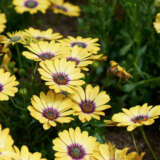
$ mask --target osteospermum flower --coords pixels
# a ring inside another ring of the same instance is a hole
[[[80,128],[78,127],[74,130],[73,128],[69,128],[69,131],[65,130],[59,133],[59,137],[53,140],[53,150],[57,151],[55,154],[55,160],[90,160],[90,156],[92,156],[93,152],[93,150],[97,147],[98,143],[96,142],[96,138],[91,136],[88,136],[88,132],[86,131],[81,132]]]
[[[145,153],[144,152],[139,155],[137,152],[132,152],[128,153],[129,148],[125,148],[121,150],[116,148],[114,145],[109,142],[108,144],[101,144],[99,145],[97,150],[95,150],[95,151],[92,158],[90,159],[93,160],[142,160]]]
[[[0,33],[3,32],[6,27],[5,24],[7,22],[6,17],[4,13],[0,13]]]
[[[90,118],[100,119],[100,115],[104,116],[106,114],[103,112],[106,108],[107,109],[111,108],[111,106],[106,104],[107,103],[110,101],[110,98],[108,94],[107,95],[105,91],[101,91],[100,93],[100,89],[99,86],[93,87],[90,84],[86,86],[85,91],[80,87],[77,88],[77,92],[73,95],[71,97],[75,103],[75,105],[73,105],[74,114],[77,115],[82,122],[89,121],[92,119]]]
[[[109,71],[113,73],[112,74],[119,78],[123,79],[124,81],[128,80],[131,76],[128,72],[124,71],[126,70],[122,68],[118,63],[114,61],[110,61],[110,63],[111,67],[110,67]]]
[[[26,37],[27,37],[33,40],[45,40],[49,41],[52,40],[56,40],[62,38],[62,35],[59,33],[54,33],[52,29],[50,28],[46,30],[42,30],[44,31],[36,29],[35,29],[31,27],[27,29],[24,31]]]
[[[64,2],[64,0],[51,0],[52,4],[53,4],[52,7],[54,13],[56,14],[60,13],[65,15],[73,17],[74,16],[79,16],[80,14],[80,7],[72,4],[68,2]]]
[[[16,12],[21,14],[25,12],[28,12],[32,14],[39,12],[37,11],[42,11],[40,12],[45,13],[50,4],[48,0],[13,0],[13,5],[14,3]]]
[[[43,128],[45,129],[49,129],[51,126],[55,127],[56,125],[56,123],[69,123],[69,122],[74,119],[70,117],[69,116],[74,113],[73,112],[71,109],[72,103],[70,99],[69,98],[65,98],[64,95],[60,94],[56,94],[51,91],[50,91],[45,95],[42,91],[40,94],[40,98],[34,95],[31,99],[32,106],[29,106],[28,109],[33,117],[38,120],[43,124]]]
[[[75,38],[71,36],[68,36],[67,38],[60,40],[59,41],[62,46],[66,46],[71,47],[78,46],[84,49],[89,52],[97,54],[96,53],[100,50],[100,46],[99,48],[100,45],[97,43],[96,43],[98,40],[98,38],[93,38],[95,39],[91,38],[83,38],[79,36]]]
[[[127,127],[127,131],[131,131],[135,129],[137,127],[139,127],[143,125],[150,125],[154,123],[154,119],[157,119],[159,117],[160,113],[160,105],[154,106],[156,107],[150,106],[149,107],[147,103],[145,103],[145,104],[141,106],[139,105],[132,107],[129,109],[123,108],[122,111],[124,111],[113,115],[112,120],[112,121],[117,122],[117,126],[122,127]]]
[[[12,138],[9,133],[9,129],[8,128],[2,129],[2,127],[0,124],[0,154],[1,152],[0,157],[0,159],[5,160],[10,160],[10,158],[9,158],[12,154],[12,146],[14,142]]]
[[[4,101],[9,100],[9,96],[14,96],[15,94],[18,90],[19,89],[15,87],[20,83],[17,81],[16,82],[16,77],[13,75],[11,76],[10,72],[4,72],[4,70],[2,69],[0,69],[0,101]]]
[[[153,22],[153,25],[157,33],[160,33],[160,14],[159,12],[156,16],[155,22]]]
[[[54,57],[62,55],[62,50],[60,46],[54,41],[49,42],[45,41],[39,41],[41,42],[33,43],[32,43],[28,46],[25,47],[29,49],[29,51],[24,51],[23,54],[26,58],[36,61],[40,61],[49,59],[53,59]]]
[[[29,150],[27,146],[23,145],[20,150],[15,146],[14,145],[14,149],[13,147],[14,151],[12,155],[12,160],[48,160],[46,158],[42,158],[42,157],[41,153],[37,152],[33,153],[29,152]]]
[[[76,68],[76,66],[74,62],[67,62],[66,59],[60,59],[56,58],[52,60],[48,60],[40,62],[40,67],[38,70],[43,80],[47,81],[45,84],[49,86],[50,89],[54,89],[56,93],[64,91],[71,93],[73,93],[75,88],[78,86],[83,85],[85,82],[83,80],[79,80],[84,77],[84,74],[81,73],[79,68]]]

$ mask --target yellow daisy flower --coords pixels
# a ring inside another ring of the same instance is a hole
[[[100,120],[100,115],[104,116],[105,114],[106,113],[102,112],[103,110],[111,108],[111,106],[110,105],[106,105],[110,100],[110,98],[108,94],[107,95],[105,91],[101,91],[100,93],[100,89],[99,86],[93,87],[90,84],[86,86],[85,91],[80,87],[77,88],[77,93],[76,91],[74,95],[71,95],[71,97],[75,103],[75,105],[73,105],[74,114],[77,115],[78,115],[79,119],[83,122],[90,121],[92,117],[93,118]]]
[[[10,72],[4,72],[4,70],[2,69],[0,69],[0,101],[4,101],[9,100],[9,96],[14,96],[15,94],[18,90],[19,89],[15,87],[20,83],[17,81],[16,82],[16,77],[13,75],[11,76]]]
[[[127,126],[127,131],[132,131],[137,127],[139,127],[143,125],[150,125],[154,123],[154,119],[157,119],[159,117],[160,113],[160,105],[154,106],[156,107],[150,106],[146,103],[141,106],[139,105],[132,107],[129,109],[123,108],[121,113],[114,114],[112,118],[112,121],[117,122],[117,126],[122,127],[120,126],[124,127]]]
[[[69,116],[74,113],[73,112],[71,109],[72,103],[70,99],[69,98],[65,98],[64,95],[60,94],[56,94],[51,91],[49,91],[45,96],[44,92],[42,92],[40,94],[40,98],[36,96],[37,95],[32,96],[31,100],[32,106],[28,106],[28,111],[29,109],[31,116],[40,121],[43,125],[43,127],[45,130],[50,128],[51,126],[55,127],[56,125],[56,123],[68,123],[74,119],[70,117]]]
[[[0,14],[0,33],[3,32],[6,27],[5,24],[7,22],[5,14],[1,13]]]
[[[15,145],[13,149],[14,149],[14,153],[12,155],[12,160],[48,160],[45,158],[41,158],[42,154],[41,156],[41,153],[37,152],[33,153],[29,152],[29,150],[27,146],[23,145],[21,148],[21,150],[19,150]]]
[[[90,156],[92,156],[93,152],[93,150],[97,147],[98,143],[97,141],[96,143],[96,138],[91,136],[88,136],[88,132],[86,131],[81,132],[80,128],[78,127],[74,130],[73,128],[69,128],[69,131],[65,130],[59,133],[59,137],[53,140],[53,150],[57,151],[55,154],[55,160],[90,160]]]
[[[38,61],[46,60],[48,59],[52,59],[57,56],[61,56],[62,54],[62,49],[54,40],[50,42],[44,41],[40,41],[36,43],[32,43],[28,46],[25,47],[29,49],[29,51],[24,51],[22,54],[27,58],[31,60]]]
[[[83,80],[79,80],[84,77],[84,74],[81,73],[79,68],[76,68],[76,66],[74,62],[67,62],[65,58],[60,59],[56,58],[52,60],[41,61],[40,63],[40,67],[38,70],[43,80],[47,81],[45,84],[49,86],[50,89],[54,89],[56,93],[62,92],[65,91],[69,93],[73,93],[75,88],[78,86],[83,85],[85,82]]]
[[[68,52],[65,54],[63,55],[65,56],[67,61],[71,61],[75,62],[76,66],[82,68],[80,69],[88,71],[88,68],[85,67],[88,66],[88,65],[93,63],[93,60],[97,59],[97,57],[93,57],[96,55],[93,55],[93,53],[85,51],[83,48],[76,46],[72,47],[74,48],[69,48]]]
[[[12,154],[12,146],[14,142],[12,138],[9,133],[9,129],[8,128],[2,129],[2,127],[0,124],[0,154],[1,152],[0,157],[0,159],[5,160],[10,160],[10,158],[9,158]]]
[[[157,33],[160,33],[160,14],[159,12],[156,16],[155,22],[153,22],[153,25]]]
[[[39,12],[37,11],[42,11],[40,12],[45,13],[50,4],[48,0],[13,0],[13,5],[14,3],[16,12],[21,14],[25,12],[28,12],[32,14]]]
[[[101,144],[99,145],[97,151],[96,149],[94,153],[92,158],[91,156],[91,160],[143,160],[143,157],[145,153],[144,152],[139,155],[137,152],[132,152],[128,153],[129,148],[125,148],[121,150],[116,148],[114,145],[109,142],[108,144]]]
[[[122,80],[127,81],[131,76],[128,72],[124,71],[126,70],[124,69],[116,62],[112,60],[111,62],[110,60],[110,65],[111,65],[110,69],[107,71],[112,72],[112,74],[119,78],[124,79]]]
[[[80,14],[80,7],[72,4],[68,2],[64,2],[64,0],[51,0],[52,4],[53,4],[52,7],[54,13],[56,14],[60,13],[65,15],[73,17],[74,16],[79,16]]]
[[[25,32],[25,36],[29,38],[35,40],[33,41],[38,40],[45,40],[49,41],[52,40],[56,40],[62,38],[62,35],[59,33],[54,33],[52,29],[50,28],[46,30],[42,31],[42,30],[35,29],[31,27],[27,29],[23,32]]]
[[[59,41],[62,46],[66,46],[71,47],[78,46],[84,49],[89,52],[95,53],[95,54],[100,50],[100,46],[99,48],[100,45],[97,43],[96,43],[98,40],[98,38],[93,38],[95,39],[91,38],[83,38],[79,36],[75,38],[71,36],[67,36],[69,37],[61,40],[59,40]]]

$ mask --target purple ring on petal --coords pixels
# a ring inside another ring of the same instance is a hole
[[[25,0],[24,6],[28,8],[32,8],[30,9],[35,8],[38,6],[38,2],[35,0],[27,0],[26,2]]]
[[[76,63],[77,66],[80,62],[80,60],[76,58],[72,57],[67,57],[66,60],[68,61],[72,61]]]
[[[45,60],[46,59],[50,59],[56,56],[52,53],[50,52],[43,52],[45,53],[41,53],[39,56],[40,58]]]
[[[51,107],[48,107],[44,109],[42,113],[42,116],[52,121],[53,121],[59,117],[59,112],[55,109]]]
[[[67,152],[70,157],[74,160],[81,160],[85,157],[86,153],[86,152],[83,146],[79,144],[75,143],[70,145],[67,147]]]
[[[85,48],[87,47],[87,44],[83,42],[73,42],[72,44],[71,42],[71,47],[74,47],[76,44],[78,47]]]
[[[135,117],[130,120],[135,123],[140,123],[144,121],[148,120],[148,116],[146,115],[139,115]]]
[[[4,85],[0,84],[0,92],[4,91],[3,90],[3,86]]]
[[[53,80],[56,84],[61,85],[67,85],[70,80],[69,79],[68,75],[64,73],[60,72],[53,74],[52,77]]]
[[[96,103],[95,105],[94,101],[88,100],[85,100],[81,101],[81,103],[79,105],[82,111],[82,112],[87,113],[89,114],[94,112],[96,107]]]

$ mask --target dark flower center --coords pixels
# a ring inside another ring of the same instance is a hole
[[[68,57],[67,60],[68,61],[74,61],[76,64],[77,65],[80,63],[80,62],[81,61],[76,58],[72,57]]]
[[[64,85],[68,84],[69,80],[68,76],[66,74],[62,73],[57,73],[52,76],[53,77],[53,81],[59,85]]]
[[[81,108],[81,110],[85,113],[93,113],[96,107],[94,102],[89,100],[84,100],[83,102],[82,100],[80,104],[79,104]]]
[[[78,47],[85,48],[87,47],[86,43],[80,42],[73,42],[71,45],[73,48],[76,44]]]
[[[10,38],[11,43],[12,42],[15,42],[21,39],[21,37],[19,36],[14,36]]]
[[[58,117],[59,117],[59,114],[57,110],[52,108],[47,108],[43,111],[42,115],[46,118],[53,121],[54,120]]]
[[[44,52],[46,53],[43,53],[39,55],[41,59],[50,59],[54,57],[55,55],[49,52]]]
[[[85,151],[81,145],[77,144],[73,144],[68,147],[68,152],[69,156],[71,156],[74,160],[78,159],[77,160],[84,158],[85,154],[86,155]]]
[[[58,9],[63,10],[61,11],[67,12],[68,11],[67,8],[63,7],[65,6],[55,5],[55,8]]]
[[[0,91],[1,93],[3,89],[3,85],[1,84],[0,84]]]
[[[37,1],[33,0],[27,0],[24,5],[28,8],[32,8],[30,9],[37,7],[38,3]]]
[[[141,123],[142,121],[146,121],[148,118],[148,116],[140,115],[138,116],[133,118],[132,121],[135,123]]]

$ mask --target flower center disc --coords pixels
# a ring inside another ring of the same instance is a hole
[[[140,122],[145,121],[149,118],[146,116],[141,115],[139,116],[138,116],[132,119],[133,122],[136,123],[142,123]]]
[[[12,42],[15,42],[21,39],[21,37],[19,36],[14,36],[10,38],[11,43]]]
[[[67,12],[67,10],[64,6],[56,5],[55,4],[55,8],[59,9],[65,12]]]
[[[94,102],[89,100],[84,100],[86,101],[82,101],[80,104],[80,106],[81,108],[84,113],[90,113],[94,112],[95,108],[95,106]]]
[[[0,91],[1,93],[3,89],[3,85],[1,84],[0,84]]]
[[[75,42],[71,44],[72,47],[76,45],[79,47],[84,48],[88,47],[87,46],[85,43],[81,42]]]
[[[54,82],[60,85],[66,85],[68,83],[69,79],[67,75],[63,73],[58,73],[54,75],[53,74],[53,78]]]
[[[85,152],[82,146],[77,144],[72,144],[72,145],[68,147],[68,153],[72,158],[73,159],[77,160],[75,159],[79,160],[81,159],[85,156]]]
[[[43,59],[50,59],[54,57],[54,54],[47,52],[45,53],[40,54],[40,58]]]
[[[72,61],[76,63],[77,66],[80,62],[77,58],[72,57],[68,57],[67,60],[68,61]]]
[[[43,114],[44,117],[50,120],[54,120],[58,117],[58,113],[56,109],[55,111],[53,108],[48,108],[44,110],[42,114]]]
[[[25,2],[25,6],[29,8],[33,8],[37,7],[38,3],[37,1],[33,0],[29,0]]]

